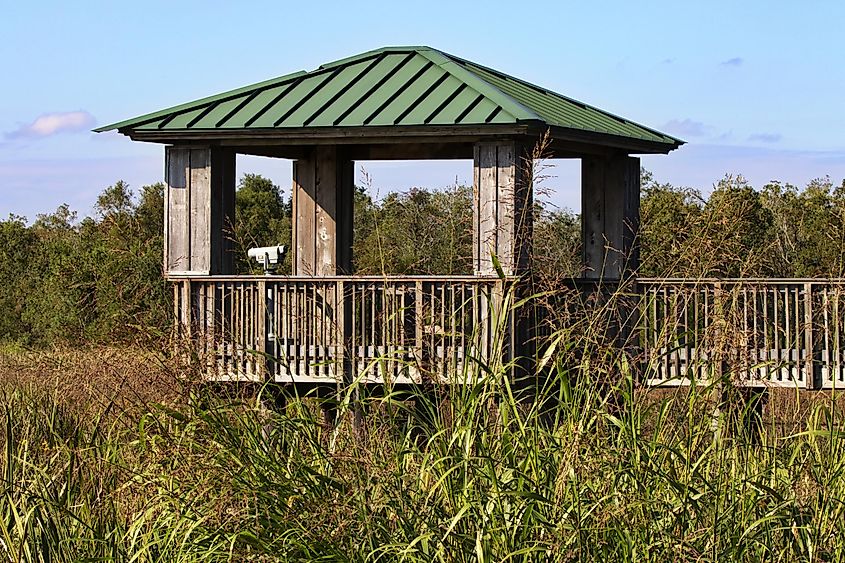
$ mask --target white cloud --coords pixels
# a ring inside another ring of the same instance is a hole
[[[722,66],[733,66],[737,67],[742,65],[744,63],[744,59],[740,57],[734,57],[724,61],[719,64]]]
[[[86,111],[82,111],[47,113],[37,117],[34,121],[6,134],[6,139],[31,138],[42,138],[65,132],[74,132],[88,130],[96,124],[96,120],[93,115]]]
[[[684,136],[702,136],[706,134],[709,127],[702,123],[688,118],[681,120],[673,119],[663,125],[661,129],[673,134]]]

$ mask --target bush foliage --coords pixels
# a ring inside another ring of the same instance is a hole
[[[65,204],[52,213],[38,216],[30,225],[25,218],[12,215],[0,225],[0,339],[32,345],[129,340],[141,333],[166,332],[172,311],[170,289],[162,279],[163,184],[144,186],[137,195],[121,180],[103,191],[95,203],[95,216],[81,218]],[[809,277],[842,275],[845,244],[845,183],[837,187],[827,178],[814,180],[804,188],[773,181],[757,191],[741,176],[725,176],[707,197],[699,191],[658,182],[645,170],[642,176],[641,275],[652,276],[705,277],[710,276]],[[457,185],[444,191],[416,188],[404,193],[391,193],[377,201],[359,186],[355,193],[354,272],[362,274],[471,274],[472,187]],[[236,198],[236,222],[228,234],[234,243],[237,273],[260,273],[245,255],[248,247],[291,243],[291,201],[278,186],[262,176],[247,174],[241,179]],[[538,275],[553,279],[577,276],[580,270],[580,218],[572,211],[536,205],[534,223],[534,265]],[[280,273],[290,273],[289,255]]]

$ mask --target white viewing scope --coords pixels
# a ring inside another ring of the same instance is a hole
[[[259,247],[248,249],[248,256],[261,264],[265,273],[270,273],[277,269],[282,262],[286,251],[286,247],[282,245],[275,245],[277,246]]]

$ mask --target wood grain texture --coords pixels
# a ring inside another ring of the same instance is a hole
[[[315,231],[315,262],[313,266],[315,275],[333,275],[337,273],[336,251],[337,247],[337,236],[336,225],[338,184],[337,147],[318,147],[315,151],[316,168],[315,191],[315,217],[314,221]]]
[[[639,235],[640,223],[640,198],[641,180],[640,176],[641,166],[640,159],[635,157],[626,157],[625,162],[624,191],[625,195],[623,220],[624,224],[623,231],[623,249],[626,261],[625,266],[626,270],[632,272],[639,272],[640,260]]]
[[[525,168],[527,163],[523,156],[524,150],[521,144],[513,141],[503,141],[494,143],[479,143],[475,145],[474,156],[473,213],[473,261],[475,274],[488,275],[497,273],[491,256],[495,254],[505,274],[514,275],[527,271],[530,266],[529,250],[533,225],[531,214],[533,203],[529,172]]]
[[[236,167],[235,162],[235,152],[229,149],[214,147],[211,152],[211,186],[212,194],[211,223],[210,227],[211,235],[211,271],[215,274],[229,274],[234,273],[234,247]]]
[[[515,154],[515,146],[511,143],[496,145],[496,253],[506,275],[513,275],[516,268],[514,249],[516,240],[517,218],[515,210],[516,202],[516,185],[517,174]]]
[[[293,204],[293,223],[294,275],[336,275],[351,272],[352,257],[354,174],[354,164],[345,152],[334,146],[319,146],[314,148],[308,158],[298,160],[294,163]]]
[[[211,204],[210,149],[190,149],[189,205],[190,213],[190,250],[189,267],[192,272],[211,274]]]
[[[166,147],[166,171],[167,189],[165,207],[165,271],[167,275],[193,274],[222,275],[233,273],[233,261],[231,234],[234,218],[235,178],[235,153],[227,149],[203,147]]]
[[[533,185],[534,163],[531,150],[532,146],[519,143],[515,144],[515,171],[516,175],[514,190],[515,203],[514,204],[515,224],[514,255],[515,273],[529,272],[532,267],[534,215],[534,196]]]
[[[190,218],[190,191],[188,186],[190,159],[190,150],[178,147],[166,147],[166,163],[167,207],[165,213],[165,228],[167,241],[165,248],[165,269],[168,273],[173,272],[190,272],[190,231],[191,227]]]
[[[299,160],[293,163],[294,182],[293,187],[293,216],[292,245],[294,250],[293,263],[293,275],[314,275],[315,251],[315,228],[314,224],[315,216],[315,164],[313,158]]]
[[[475,165],[479,168],[478,203],[478,239],[479,243],[478,260],[475,273],[488,274],[496,273],[493,267],[492,254],[498,252],[497,228],[498,214],[498,190],[496,157],[497,149],[496,144],[483,143],[479,147],[479,158]]]
[[[581,175],[582,179],[581,195],[582,199],[582,258],[584,268],[583,277],[587,279],[598,279],[602,277],[604,270],[605,190],[605,174],[606,168],[604,159],[597,157],[587,157],[582,159]]]
[[[610,158],[598,157],[586,157],[582,159],[582,228],[584,277],[590,279],[619,279],[637,270],[639,263],[637,236],[639,228],[640,166],[639,159],[617,154]]]
[[[482,254],[481,249],[481,234],[479,229],[481,216],[480,211],[480,156],[481,148],[479,144],[473,146],[473,177],[472,200],[473,221],[472,226],[472,249],[473,269],[476,274],[479,274],[481,270],[480,262]]]

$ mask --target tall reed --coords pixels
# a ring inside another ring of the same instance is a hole
[[[531,401],[520,395],[510,376],[512,366],[494,358],[467,364],[466,384],[368,395],[365,391],[341,394],[337,426],[324,423],[317,399],[289,394],[282,410],[269,410],[262,394],[225,396],[195,387],[184,400],[145,406],[128,426],[112,412],[81,416],[48,386],[15,382],[2,384],[2,488],[0,492],[0,560],[15,561],[723,561],[835,561],[845,559],[845,443],[834,410],[821,402],[812,407],[802,431],[786,436],[771,434],[754,440],[741,425],[728,432],[714,432],[714,389],[703,385],[660,397],[638,388],[631,358],[605,341],[603,326],[586,324],[568,332],[563,328],[545,337],[557,347],[544,355],[545,386]],[[360,426],[353,425],[353,412],[363,413]],[[496,346],[503,346],[503,328],[496,337]]]

